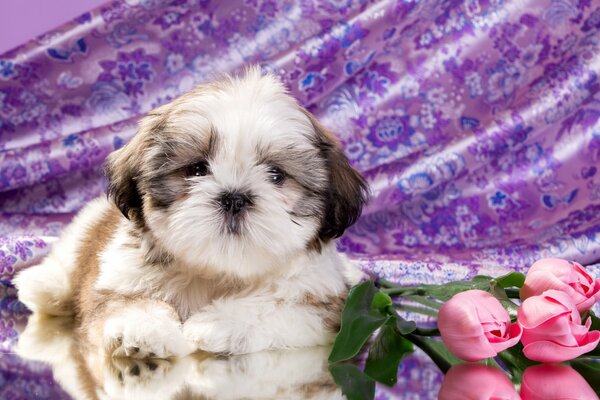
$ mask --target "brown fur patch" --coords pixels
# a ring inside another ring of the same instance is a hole
[[[354,224],[360,215],[364,204],[367,200],[368,194],[368,188],[364,179],[349,163],[336,137],[321,124],[308,110],[301,108],[302,112],[308,117],[316,134],[316,144],[325,160],[329,170],[329,181],[328,192],[326,196],[326,208],[319,233],[319,238],[324,242],[342,235],[346,228]]]
[[[296,390],[299,394],[301,393],[303,398],[308,399],[317,398],[317,396],[322,397],[327,393],[331,394],[337,390],[338,390],[338,386],[334,382],[330,374],[324,371],[324,376],[320,379],[312,382],[303,384]]]
[[[86,321],[99,310],[98,303],[94,297],[93,284],[98,276],[99,268],[99,255],[113,236],[122,217],[116,208],[110,207],[94,224],[90,225],[81,239],[81,244],[76,255],[76,266],[72,278],[72,283],[74,290],[75,315],[77,327],[76,342],[73,346],[72,352],[77,368],[82,388],[89,399],[97,399],[96,390],[97,384],[86,363],[84,354],[97,354],[97,348],[88,347],[86,338],[88,331]]]
[[[325,298],[320,298],[311,293],[306,293],[299,303],[314,308],[316,313],[322,318],[324,326],[326,330],[334,333],[339,331],[340,325],[340,318],[345,300],[345,294],[335,295],[330,295]]]
[[[89,227],[86,233],[81,239],[81,243],[76,256],[76,267],[73,274],[74,297],[76,306],[76,314],[78,317],[91,312],[98,306],[92,302],[91,296],[94,291],[93,285],[99,273],[99,255],[105,248],[116,232],[118,225],[122,218],[117,209],[111,206],[98,221]]]
[[[95,381],[88,367],[81,348],[77,343],[73,343],[71,347],[71,354],[77,368],[77,379],[80,385],[88,400],[98,400],[97,392],[98,382]]]

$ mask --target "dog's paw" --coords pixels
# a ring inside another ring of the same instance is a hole
[[[256,333],[254,328],[249,324],[242,321],[227,319],[216,313],[208,312],[204,312],[193,315],[185,323],[183,329],[183,333],[189,343],[193,344],[196,349],[212,353],[237,354],[242,354],[261,350],[265,348],[264,341]]]
[[[138,359],[123,357],[109,358],[105,359],[104,370],[104,390],[110,399],[171,399],[175,393],[181,389],[190,370],[191,370],[195,361],[189,357],[164,359],[152,358]]]
[[[116,358],[111,358],[110,360],[115,376],[119,382],[124,385],[131,384],[139,384],[153,380],[164,378],[170,369],[172,362],[166,359],[153,358],[139,359],[124,357],[120,357]]]
[[[193,350],[183,335],[180,323],[172,318],[161,313],[154,314],[143,312],[128,312],[121,316],[113,317],[106,322],[104,333],[104,344],[108,354],[114,357],[130,357],[139,359],[151,357],[160,358],[167,358],[173,356],[182,356],[190,354]]]

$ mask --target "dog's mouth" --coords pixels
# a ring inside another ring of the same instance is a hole
[[[244,225],[244,221],[246,217],[247,211],[243,211],[236,214],[224,213],[223,216],[223,230],[225,234],[230,235],[237,236],[241,235]]]

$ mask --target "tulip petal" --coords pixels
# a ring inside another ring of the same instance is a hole
[[[527,368],[523,375],[520,394],[522,400],[546,400],[575,399],[598,400],[598,397],[594,391],[581,375],[572,368],[565,365],[552,365],[544,364]]]
[[[526,279],[520,291],[520,298],[523,300],[533,296],[539,295],[547,290],[574,291],[570,286],[558,277],[545,271],[538,271],[532,272],[530,271],[527,275]]]
[[[600,279],[597,279],[593,284],[591,290],[587,293],[587,297],[584,301],[577,303],[577,308],[579,312],[583,312],[589,310],[600,298]]]
[[[531,329],[536,327],[559,315],[572,313],[575,308],[574,302],[566,293],[555,290],[548,290],[541,295],[528,298],[520,305],[518,312],[518,321],[525,329]]]
[[[547,290],[559,290],[564,292],[572,298],[577,306],[579,312],[585,311],[592,307],[595,302],[600,298],[600,279],[594,281],[592,277],[586,272],[584,267],[577,263],[555,258],[545,258],[534,263],[530,268],[520,292],[520,296],[522,300],[535,296],[540,295]]]
[[[497,353],[485,336],[481,335],[469,337],[458,335],[449,335],[442,335],[442,340],[450,352],[459,358],[465,361],[477,361],[496,356]]]
[[[600,331],[591,331],[580,345],[581,346],[573,347],[566,347],[550,341],[536,341],[525,345],[523,351],[526,357],[532,360],[542,362],[561,362],[573,359],[594,349],[600,341]]]
[[[521,341],[526,345],[533,342],[541,340],[550,340],[560,345],[568,347],[578,346],[580,342],[576,338],[586,334],[589,329],[585,329],[585,326],[573,323],[567,315],[563,314],[557,316],[534,328],[530,329],[525,328]]]
[[[510,327],[508,331],[507,336],[504,341],[492,342],[490,340],[490,345],[495,352],[498,353],[507,349],[517,344],[521,338],[523,331],[522,327],[517,323],[513,323]]]
[[[483,335],[483,330],[481,326],[481,317],[477,311],[478,307],[483,304],[488,297],[493,297],[489,293],[479,290],[471,290],[459,293],[443,304],[440,310],[438,320],[438,328],[449,333],[454,333],[458,332],[462,335],[467,336]],[[498,306],[502,307],[499,302]]]
[[[567,278],[572,270],[572,266],[571,262],[563,259],[555,258],[545,258],[535,262],[529,269],[527,275],[534,272],[542,271],[556,276],[560,278]]]
[[[519,400],[520,399],[513,385],[505,374],[499,369],[478,364],[457,364],[450,369],[446,374],[442,383],[438,397],[439,400],[469,400],[492,399]]]

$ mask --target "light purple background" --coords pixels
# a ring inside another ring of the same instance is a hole
[[[85,12],[90,10],[107,1],[108,0],[0,0],[0,54],[5,52],[37,36],[53,29]]]

